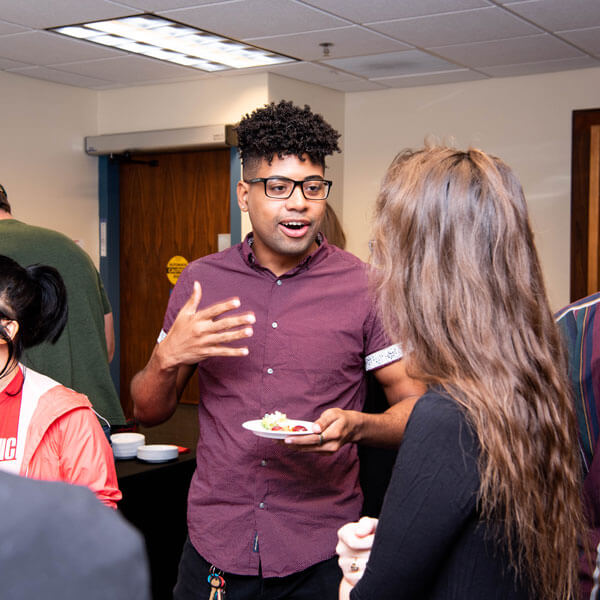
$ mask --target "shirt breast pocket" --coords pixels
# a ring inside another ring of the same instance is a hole
[[[364,370],[364,361],[362,335],[340,328],[328,326],[322,322],[320,329],[312,331],[305,329],[299,332],[286,344],[287,350],[286,370],[290,371],[290,380],[298,385],[298,392],[303,388],[305,394],[320,400],[319,404],[326,406],[332,402],[337,402],[338,398],[349,393],[353,396],[356,387],[361,384]]]

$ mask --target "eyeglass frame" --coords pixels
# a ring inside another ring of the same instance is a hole
[[[333,180],[328,180],[316,177],[302,180],[295,180],[282,176],[272,176],[264,178],[261,177],[248,180],[244,179],[243,182],[251,184],[263,182],[265,196],[274,200],[287,200],[292,196],[297,186],[301,186],[300,187],[304,200],[321,202],[327,200],[333,184]],[[288,196],[270,196],[267,192],[267,180],[283,180],[294,184]],[[304,183],[309,183],[315,181],[327,184],[326,195],[322,198],[307,198],[303,186]]]

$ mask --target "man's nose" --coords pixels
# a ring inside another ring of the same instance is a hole
[[[286,202],[286,208],[290,209],[299,210],[303,210],[307,207],[307,202],[304,196],[301,185],[302,184],[296,183],[291,195]]]

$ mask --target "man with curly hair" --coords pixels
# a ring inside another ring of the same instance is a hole
[[[306,106],[302,108],[285,101],[265,106],[244,117],[236,130],[243,164],[243,180],[236,186],[239,208],[249,214],[253,232],[239,245],[193,262],[184,270],[170,298],[162,331],[148,364],[131,382],[136,415],[144,424],[158,424],[172,416],[180,394],[195,369],[199,371],[200,389],[197,467],[191,482],[188,505],[188,538],[183,551],[174,598],[178,600],[204,599],[224,581],[231,599],[336,599],[341,575],[335,559],[336,531],[344,523],[360,514],[362,498],[358,477],[357,442],[393,446],[399,443],[406,419],[422,388],[406,376],[400,350],[386,339],[368,290],[366,265],[356,257],[332,245],[319,232],[332,182],[325,179],[325,158],[338,150],[339,133]],[[314,423],[306,435],[288,437],[279,442],[254,436],[241,425],[276,411]],[[363,414],[366,370],[374,370],[392,406],[385,414]]]

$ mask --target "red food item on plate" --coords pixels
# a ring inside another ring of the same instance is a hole
[[[305,426],[301,425],[297,425],[292,428],[292,431],[307,431],[307,429]]]

